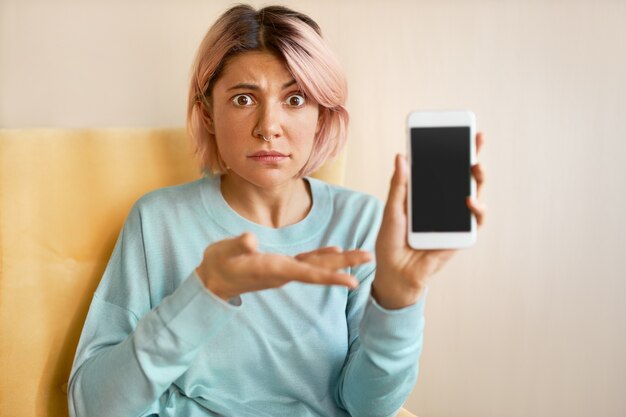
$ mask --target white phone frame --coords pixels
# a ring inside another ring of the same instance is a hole
[[[409,176],[407,206],[408,228],[407,233],[409,246],[415,249],[453,249],[470,247],[476,242],[477,234],[477,226],[475,216],[471,214],[471,230],[467,232],[412,232],[412,198],[411,169],[412,165],[411,138],[411,127],[447,127],[470,126],[470,167],[476,163],[475,137],[476,133],[476,118],[473,112],[466,110],[431,110],[429,111],[415,111],[410,113],[407,118],[407,156],[409,168]],[[471,197],[476,197],[476,183],[471,175],[470,192]]]

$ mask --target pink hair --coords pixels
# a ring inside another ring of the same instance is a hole
[[[225,12],[209,30],[200,45],[192,70],[188,104],[187,129],[195,145],[195,153],[199,160],[202,171],[217,174],[225,172],[226,167],[219,154],[215,138],[208,130],[208,118],[212,89],[219,78],[227,61],[235,55],[249,51],[265,51],[273,53],[282,58],[305,95],[319,104],[319,127],[309,159],[298,175],[308,175],[316,170],[328,159],[335,157],[345,144],[349,117],[345,104],[347,93],[347,84],[342,70],[334,55],[322,37],[319,26],[307,16],[281,6],[266,7],[257,11],[248,5],[238,5]]]

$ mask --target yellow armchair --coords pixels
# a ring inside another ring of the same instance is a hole
[[[194,180],[200,175],[183,129],[26,129],[22,130],[0,130],[0,376],[0,415],[25,417],[46,416],[67,416],[66,384],[80,333],[92,295],[103,273],[121,227],[131,206],[140,196],[153,189]],[[344,162],[341,157],[333,163],[325,166],[314,176],[336,183],[343,182]],[[415,417],[404,409],[399,412],[398,417]]]

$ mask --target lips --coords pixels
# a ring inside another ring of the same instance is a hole
[[[249,158],[258,162],[268,162],[270,163],[275,162],[279,162],[287,158],[290,156],[277,151],[271,151],[261,150],[263,151],[258,151],[252,154],[248,155],[248,159]]]
[[[263,157],[268,156],[283,157],[288,156],[277,151],[268,151],[262,150],[249,155],[249,157]]]

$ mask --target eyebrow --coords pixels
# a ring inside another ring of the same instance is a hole
[[[255,84],[247,83],[239,83],[227,89],[227,91],[229,91],[237,89],[245,89],[257,91],[260,90],[259,86]],[[293,79],[283,85],[281,89],[285,89],[295,84],[297,80]]]

